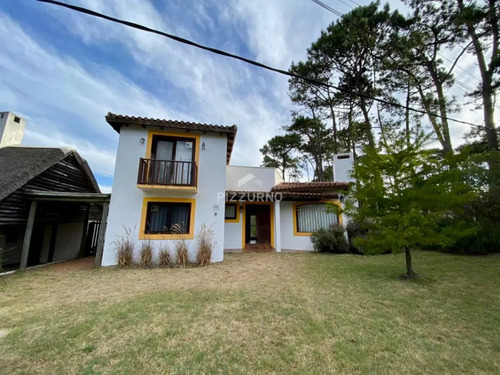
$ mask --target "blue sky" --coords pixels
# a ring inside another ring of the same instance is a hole
[[[225,125],[238,124],[238,133],[232,159],[234,165],[259,165],[261,161],[259,149],[269,138],[279,133],[282,126],[290,123],[291,104],[288,98],[286,77],[203,51],[157,36],[32,0],[1,1],[0,6],[0,111],[12,111],[26,118],[28,122],[23,144],[75,147],[89,163],[104,191],[110,191],[118,136],[103,119],[107,112],[131,115],[193,121]],[[283,69],[288,69],[292,61],[304,60],[307,48],[336,16],[308,0],[171,0],[73,0],[67,2],[145,25],[256,60]],[[355,1],[324,1],[343,13],[349,12]],[[480,122],[480,115],[465,108],[455,117]],[[465,126],[453,125],[454,144],[460,143]],[[469,57],[460,65],[474,74],[473,60]],[[457,96],[462,102],[463,91],[457,90]],[[400,2],[395,0],[390,4],[400,7]],[[357,0],[360,5],[369,1]],[[464,81],[471,77],[463,74]]]

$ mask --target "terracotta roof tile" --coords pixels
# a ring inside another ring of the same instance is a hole
[[[276,192],[295,192],[312,193],[329,192],[329,193],[341,190],[348,190],[350,186],[350,183],[344,182],[337,182],[330,181],[326,182],[293,182],[295,183],[285,182],[281,183],[272,188],[271,191]]]
[[[212,132],[226,134],[227,136],[227,163],[229,163],[237,131],[237,125],[228,126],[182,121],[177,120],[161,119],[121,115],[116,114],[109,112],[106,116],[106,121],[112,126],[115,131],[119,133],[122,126],[137,125],[144,127],[157,127],[169,129],[196,130],[204,132]]]

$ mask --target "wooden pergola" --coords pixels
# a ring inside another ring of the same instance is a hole
[[[32,233],[36,215],[38,202],[66,202],[92,204],[102,204],[102,209],[101,224],[99,228],[98,239],[95,261],[95,266],[98,267],[101,265],[103,253],[104,239],[109,208],[110,194],[92,193],[64,192],[42,191],[36,191],[32,190],[25,193],[26,197],[31,200],[31,202],[22,249],[20,267],[21,270],[26,269],[27,265]],[[87,210],[84,233],[88,230],[89,209]]]

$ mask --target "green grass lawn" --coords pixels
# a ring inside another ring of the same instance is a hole
[[[298,254],[228,254],[224,263],[205,268],[189,269],[124,270],[108,269],[63,271],[50,267],[0,278],[0,347],[0,373],[100,374],[166,373],[183,374],[212,373],[229,374],[277,373],[292,374],[353,373],[408,374],[430,373],[443,374],[500,374],[500,256],[469,257],[427,252],[414,252],[415,270],[424,277],[414,282],[397,280],[404,269],[404,256],[383,255],[366,257],[346,255]]]

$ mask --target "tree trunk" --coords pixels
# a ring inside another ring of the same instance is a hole
[[[360,105],[365,121],[365,130],[368,138],[368,142],[370,147],[375,148],[375,142],[372,131],[371,123],[369,117],[368,111],[365,103],[364,98],[361,98],[361,102]]]
[[[407,147],[409,147],[411,142],[410,125],[410,115],[409,111],[410,101],[410,83],[408,80],[407,87],[406,105],[405,114],[405,119],[406,137]]]
[[[338,150],[337,129],[337,125],[336,120],[335,113],[332,107],[331,106],[332,121],[333,131],[333,135],[334,141],[333,150],[334,154],[338,154]]]
[[[428,69],[437,92],[439,109],[441,124],[441,128],[443,140],[443,150],[444,154],[452,153],[453,151],[447,117],[447,111],[446,98],[444,93],[443,84],[441,80],[439,79],[438,74],[435,68],[432,64],[432,61],[428,65]]]
[[[481,42],[474,26],[470,21],[466,21],[465,24],[468,34],[471,39],[477,60],[482,82],[481,95],[483,103],[484,119],[486,130],[487,142],[489,151],[497,151],[499,146],[494,121],[494,114],[492,80],[494,69],[494,59],[497,58],[498,50],[498,25],[495,10],[495,2],[491,0],[489,2],[491,22],[493,37],[492,49],[493,54],[488,68]],[[463,0],[458,0],[459,9],[463,11],[464,7]]]
[[[411,251],[409,246],[405,246],[406,269],[406,274],[403,276],[406,278],[416,278],[417,276],[413,269],[412,260]]]

